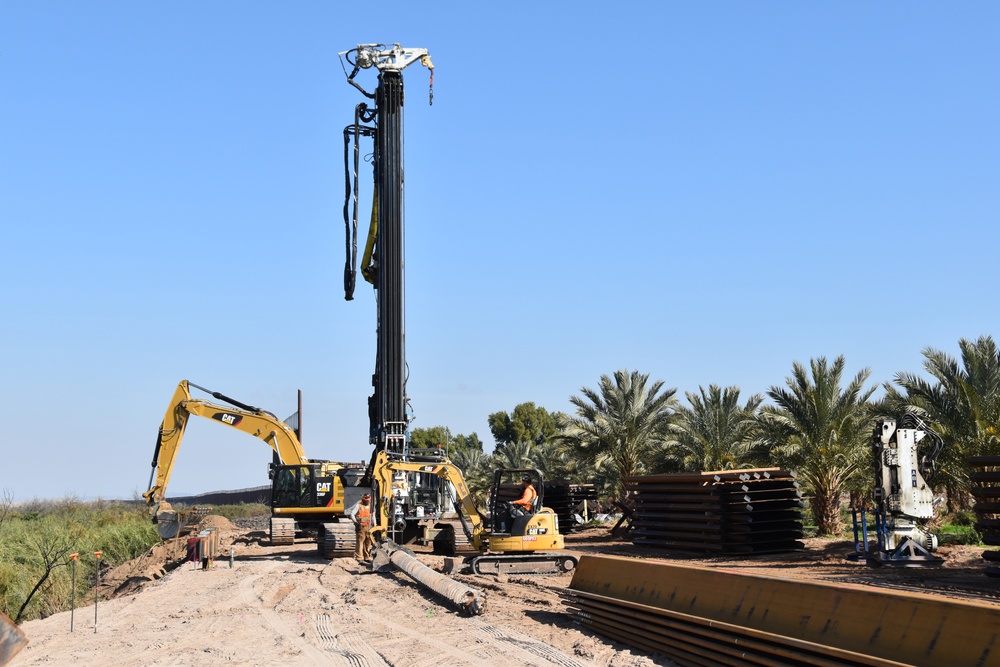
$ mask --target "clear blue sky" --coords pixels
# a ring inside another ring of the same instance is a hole
[[[429,49],[436,67],[434,106],[427,106],[428,71],[415,65],[406,72],[407,351],[416,428],[446,425],[455,433],[476,432],[492,448],[486,416],[529,400],[551,411],[571,411],[569,398],[619,368],[636,369],[684,393],[712,383],[740,386],[745,396],[783,383],[795,360],[846,355],[849,376],[868,366],[874,384],[920,368],[926,346],[956,354],[958,339],[996,333],[1000,149],[1000,10],[995,3],[577,2],[527,3],[263,3],[6,2],[0,5],[0,263],[2,267],[0,485],[18,497],[127,497],[146,488],[157,427],[178,380],[186,379],[287,417],[303,390],[305,449],[314,459],[367,460],[367,406],[375,343],[374,297],[363,283],[353,303],[343,301],[343,131],[362,96],[347,83],[336,53],[365,42],[394,42]],[[264,484],[269,452],[261,442],[199,419],[190,425],[170,491],[193,492]]]

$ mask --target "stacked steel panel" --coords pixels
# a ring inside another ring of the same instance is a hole
[[[983,543],[989,546],[1000,547],[1000,456],[976,456],[969,459],[970,467],[975,471],[971,474],[972,494],[976,500],[975,509],[977,520],[977,529],[981,534]],[[987,550],[981,555],[988,563],[985,572],[988,576],[1000,577],[1000,550]]]
[[[942,596],[880,589],[873,587],[792,578],[670,563],[660,560],[584,554],[564,595],[573,619],[591,631],[625,644],[664,654],[683,667],[745,666],[796,667],[890,667],[942,665],[1000,666],[1000,607],[985,602],[951,600]]]
[[[544,482],[544,505],[552,509],[558,517],[560,532],[566,533],[583,528],[574,518],[575,513],[582,516],[580,509],[585,502],[598,500],[596,488],[593,484],[571,484],[561,481]]]
[[[803,548],[801,512],[804,505],[794,473],[775,468],[697,473],[662,474],[627,478],[625,487],[635,504],[632,541],[638,545],[708,553],[737,553],[746,554],[784,552]]]

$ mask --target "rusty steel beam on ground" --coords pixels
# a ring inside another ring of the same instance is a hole
[[[669,646],[704,655],[715,653],[715,659],[724,664],[808,665],[812,667],[845,667],[851,665],[862,667],[899,667],[902,663],[785,637],[726,623],[710,620],[687,614],[577,591],[568,596],[567,605],[576,608],[575,616],[579,622],[600,632],[606,628],[618,631],[623,635],[638,634],[647,640],[647,645],[654,645],[664,639]]]
[[[465,585],[437,572],[420,562],[407,550],[390,541],[385,541],[376,548],[373,569],[383,572],[390,563],[395,566],[423,586],[452,602],[464,613],[471,615],[482,615],[486,609],[486,598],[485,593]]]
[[[674,612],[682,612],[708,621],[724,623],[760,632],[867,656],[908,665],[966,665],[980,667],[1000,667],[1000,607],[978,602],[956,601],[925,594],[872,589],[862,586],[799,580],[731,571],[609,556],[584,555],[570,584],[570,593],[591,594]]]
[[[28,642],[27,638],[24,634],[7,616],[0,612],[0,666],[4,665],[13,659]]]

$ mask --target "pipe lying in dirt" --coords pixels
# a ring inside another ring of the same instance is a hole
[[[435,571],[420,562],[406,549],[390,541],[385,541],[376,548],[372,568],[377,571],[386,571],[390,564],[394,565],[420,584],[455,604],[466,615],[482,615],[486,609],[486,598],[485,593],[469,587]]]

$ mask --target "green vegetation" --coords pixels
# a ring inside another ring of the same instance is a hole
[[[564,416],[559,413],[549,413],[544,407],[538,407],[532,402],[525,402],[516,406],[511,414],[501,411],[490,414],[488,418],[488,423],[495,442],[499,447],[504,447],[518,443],[529,443],[540,444],[550,439],[559,432],[559,420]]]
[[[661,455],[662,462],[656,467],[664,471],[707,471],[739,469],[753,467],[752,448],[756,424],[755,418],[764,398],[757,394],[748,398],[745,404],[740,405],[740,387],[732,386],[723,389],[717,385],[710,385],[708,392],[700,386],[698,395],[687,391],[686,396],[691,407],[680,407],[673,428],[673,441],[668,443]]]
[[[241,503],[234,505],[213,505],[211,514],[222,516],[229,520],[259,517],[270,517],[271,511],[268,505],[260,503]]]
[[[844,357],[811,359],[807,365],[796,361],[783,386],[771,386],[764,397],[755,394],[741,401],[738,386],[711,385],[685,394],[688,405],[680,405],[674,397],[676,391],[640,372],[621,370],[601,377],[597,389],[581,388],[582,397],[570,396],[574,415],[551,412],[529,401],[516,406],[512,412],[493,412],[487,420],[496,446],[492,453],[484,452],[475,433],[470,438],[479,446],[454,448],[452,455],[475,496],[483,495],[497,467],[536,467],[549,479],[595,484],[602,498],[621,498],[623,478],[632,475],[764,467],[778,467],[795,471],[807,501],[807,522],[818,535],[840,535],[851,526],[843,517],[842,497],[850,493],[852,507],[872,499],[870,434],[878,418],[898,418],[911,409],[944,439],[945,445],[929,483],[948,498],[947,517],[972,506],[968,456],[1000,453],[1000,350],[989,335],[974,340],[960,339],[958,360],[930,347],[923,350],[925,377],[907,372],[896,373],[893,383],[883,383],[884,397],[874,401],[867,368],[846,379]],[[443,443],[454,440],[445,426],[426,430]],[[945,530],[974,539],[971,524]]]
[[[649,382],[649,375],[636,371],[618,370],[613,377],[605,375],[601,377],[599,391],[581,387],[582,397],[572,396],[569,401],[576,407],[576,415],[562,420],[559,440],[585,461],[591,463],[596,467],[605,466],[614,473],[617,496],[623,496],[623,485],[625,478],[645,472],[648,461],[655,456],[657,447],[667,440],[677,404],[676,389],[665,389],[662,381]]]
[[[85,502],[70,498],[54,501],[34,501],[14,506],[11,494],[5,493],[0,504],[0,610],[19,623],[51,614],[69,608],[72,591],[71,554],[78,553],[76,594],[78,605],[92,593],[96,561],[93,552],[102,551],[102,569],[114,567],[141,555],[159,541],[155,528],[142,508],[130,503],[101,501]]]
[[[441,448],[447,450],[451,456],[455,456],[458,452],[467,451],[483,451],[483,445],[476,433],[466,436],[461,434],[453,435],[448,427],[442,426],[436,426],[429,428],[415,428],[410,433],[410,446],[419,449],[426,449]]]
[[[841,386],[845,362],[841,355],[830,365],[823,357],[811,361],[809,373],[798,361],[793,366],[793,375],[786,380],[787,388],[773,387],[767,392],[776,405],[763,407],[758,417],[761,453],[757,460],[772,461],[782,468],[794,470],[811,491],[812,501],[810,505],[814,521],[820,534],[839,534],[842,530],[840,498],[849,481],[868,461],[868,445],[872,428],[866,407],[875,388],[863,388],[870,373],[867,368],[860,371],[846,387]]]

